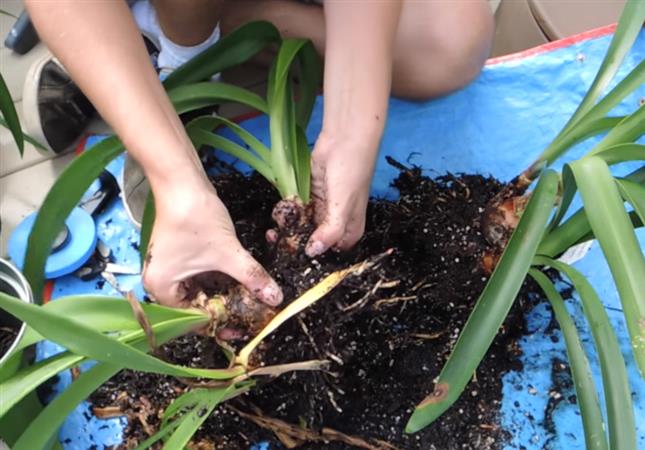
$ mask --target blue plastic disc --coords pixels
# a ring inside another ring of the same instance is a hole
[[[73,272],[82,266],[90,257],[96,248],[97,238],[96,225],[91,215],[82,209],[77,207],[71,213],[66,221],[69,234],[64,243],[50,255],[46,262],[45,275],[47,279],[56,278]],[[8,256],[22,271],[27,248],[28,238],[35,221],[37,213],[33,213],[23,220],[15,229],[10,237],[8,244]]]

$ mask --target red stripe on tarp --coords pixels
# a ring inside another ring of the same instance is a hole
[[[600,37],[611,34],[615,31],[617,24],[609,25],[587,31],[558,40],[546,43],[529,49],[514,53],[491,58],[487,60],[486,65],[491,65],[526,58],[558,49],[567,47],[579,42]]]
[[[43,290],[43,304],[44,304],[48,303],[51,299],[53,293],[54,285],[54,280],[50,280],[45,283]]]
[[[89,137],[89,134],[85,134],[81,139],[75,149],[75,155],[79,155],[82,154],[85,148],[87,141]]]

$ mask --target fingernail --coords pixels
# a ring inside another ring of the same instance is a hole
[[[311,241],[307,246],[305,250],[305,253],[310,257],[315,257],[323,253],[325,249],[325,247],[323,243],[319,241]]]
[[[282,301],[282,293],[279,288],[275,286],[270,284],[262,289],[261,293],[262,297],[262,300],[266,303],[271,306],[278,306]]]

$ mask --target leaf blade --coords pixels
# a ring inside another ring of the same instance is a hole
[[[564,337],[568,357],[578,403],[581,411],[586,445],[587,450],[608,450],[607,441],[604,431],[603,420],[595,385],[591,373],[591,369],[575,325],[566,309],[563,299],[547,276],[535,269],[530,269],[529,273],[539,285],[551,304],[554,313]]]

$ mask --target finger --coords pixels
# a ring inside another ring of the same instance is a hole
[[[184,306],[182,299],[180,295],[178,283],[172,282],[171,278],[163,275],[157,268],[156,264],[152,264],[145,267],[142,275],[144,288],[156,302],[162,305],[172,307],[180,307]]]
[[[351,249],[360,240],[364,233],[365,227],[365,218],[363,214],[361,219],[351,220],[348,224],[345,233],[335,246],[335,249],[339,250],[344,251]]]
[[[345,233],[345,223],[341,217],[328,215],[320,225],[314,232],[306,245],[305,252],[309,257],[315,257],[322,254],[338,243]]]
[[[283,296],[281,289],[277,284],[258,262],[245,250],[239,246],[229,258],[223,258],[224,264],[219,270],[234,278],[253,294],[257,299],[270,306],[277,306],[282,302]]]

